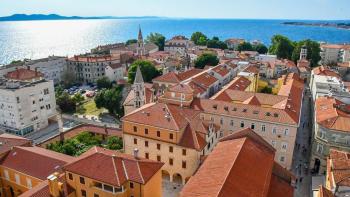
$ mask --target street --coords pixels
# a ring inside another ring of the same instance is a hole
[[[311,150],[311,143],[308,141],[311,136],[312,128],[311,111],[310,94],[307,90],[304,96],[302,109],[301,114],[300,127],[297,134],[296,138],[296,142],[293,157],[293,163],[292,161],[293,170],[292,171],[296,178],[296,188],[294,194],[295,197],[307,197],[311,196],[311,175],[309,167],[309,162]]]

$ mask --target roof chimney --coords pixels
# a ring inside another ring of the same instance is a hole
[[[134,158],[138,159],[139,158],[138,155],[139,151],[136,147],[133,152],[134,156]]]

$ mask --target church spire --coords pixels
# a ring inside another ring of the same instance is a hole
[[[145,55],[145,50],[143,38],[141,27],[139,24],[138,42],[137,40],[137,50],[136,48],[137,55],[141,56]]]
[[[135,77],[134,84],[139,83],[143,83],[144,82],[142,74],[139,66],[137,66],[137,69]]]
[[[139,24],[139,30],[138,37],[138,41],[142,41],[141,40],[143,41],[143,37],[141,27]]]

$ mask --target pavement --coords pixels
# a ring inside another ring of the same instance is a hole
[[[312,196],[311,183],[312,185],[312,178],[309,167],[310,158],[311,150],[311,144],[309,141],[310,136],[311,138],[312,132],[311,106],[310,95],[311,95],[309,91],[307,91],[304,96],[302,112],[301,113],[301,119],[300,128],[297,133],[292,165],[293,167],[293,172],[297,179],[296,184],[296,188],[294,192],[294,197],[307,197]]]
[[[161,196],[166,197],[177,197],[179,193],[182,189],[184,185],[183,185],[179,183],[174,183],[174,182],[172,183],[168,180],[163,178],[162,187],[162,191],[163,195]]]

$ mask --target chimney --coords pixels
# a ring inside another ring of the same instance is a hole
[[[30,66],[27,66],[27,70],[30,70]]]
[[[138,155],[139,151],[136,147],[133,152],[134,154],[134,158],[138,159],[139,158]]]
[[[50,196],[55,197],[60,197],[62,192],[63,192],[63,183],[59,182],[58,179],[59,174],[57,172],[53,174],[51,174],[51,175],[47,177],[48,181],[49,187]]]
[[[38,77],[39,75],[37,67],[35,69],[35,76]]]

